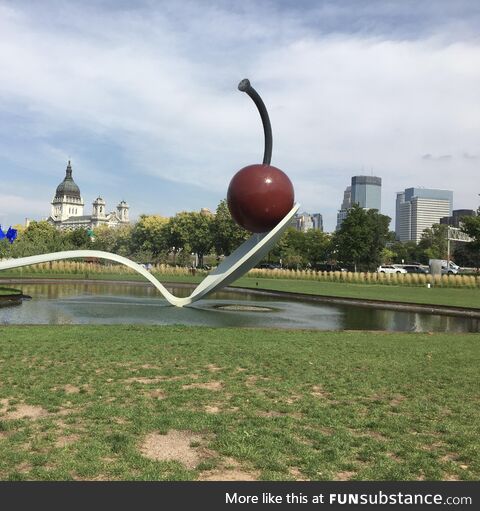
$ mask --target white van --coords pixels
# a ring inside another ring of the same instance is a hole
[[[455,275],[459,273],[460,267],[453,262],[454,261],[441,260],[442,268],[441,270],[442,274],[450,274]],[[430,258],[429,263],[430,265],[432,261],[436,261],[431,259]]]

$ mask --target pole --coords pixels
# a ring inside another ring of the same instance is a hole
[[[450,232],[450,228],[451,227],[447,226],[447,275],[449,270],[450,256],[450,235],[449,237]]]

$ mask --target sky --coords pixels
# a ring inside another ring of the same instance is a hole
[[[247,95],[237,90],[238,81],[248,77],[268,107],[273,131],[273,164],[289,175],[302,211],[323,213],[325,230],[333,231],[345,188],[353,175],[374,175],[382,177],[382,212],[394,219],[395,193],[411,186],[454,190],[454,209],[478,207],[480,186],[480,3],[475,0],[321,1],[284,0],[200,1],[21,1],[0,1],[0,223],[4,226],[47,217],[56,187],[63,179],[68,158],[90,215],[92,201],[101,194],[112,211],[121,199],[129,202],[133,219],[142,214],[172,215],[179,211],[214,209],[225,196],[231,178],[241,167],[263,161],[263,130],[257,110]]]

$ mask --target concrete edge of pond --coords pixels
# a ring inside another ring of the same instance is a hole
[[[480,309],[473,309],[461,307],[453,307],[441,305],[400,302],[347,297],[338,297],[326,295],[316,295],[304,293],[270,290],[259,288],[249,288],[233,286],[227,286],[225,289],[242,293],[251,293],[259,295],[283,298],[287,298],[313,302],[351,305],[355,306],[412,312],[419,312],[442,315],[456,316],[476,319],[480,319]],[[23,279],[7,278],[9,279],[0,279],[0,284],[49,284],[53,283],[100,284],[123,284],[145,286],[150,286],[149,282],[142,281],[91,279],[67,279],[45,278],[35,279],[31,278]],[[170,282],[166,281],[165,285],[190,288],[196,284],[181,282]],[[18,301],[27,297],[23,295],[6,295],[12,296]]]
[[[410,312],[419,312],[443,315],[461,316],[471,318],[480,319],[480,310],[458,307],[452,307],[440,305],[399,302],[347,297],[337,297],[326,295],[316,295],[305,293],[290,292],[269,290],[258,288],[246,288],[231,286],[227,289],[248,293],[254,293],[260,295],[277,297],[282,298],[293,298],[305,301],[338,304],[355,305],[361,307],[377,308],[403,311]]]

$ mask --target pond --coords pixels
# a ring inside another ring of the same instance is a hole
[[[480,319],[380,309],[350,305],[321,303],[286,299],[235,291],[221,291],[188,307],[178,308],[169,305],[152,286],[135,283],[40,283],[36,284],[15,284],[16,288],[21,289],[24,294],[33,297],[18,306],[0,308],[0,324],[112,324],[116,323],[135,324],[174,324],[225,327],[266,327],[296,329],[342,330],[376,330],[403,331],[480,332]],[[185,287],[168,287],[177,296],[188,296],[192,288]]]

